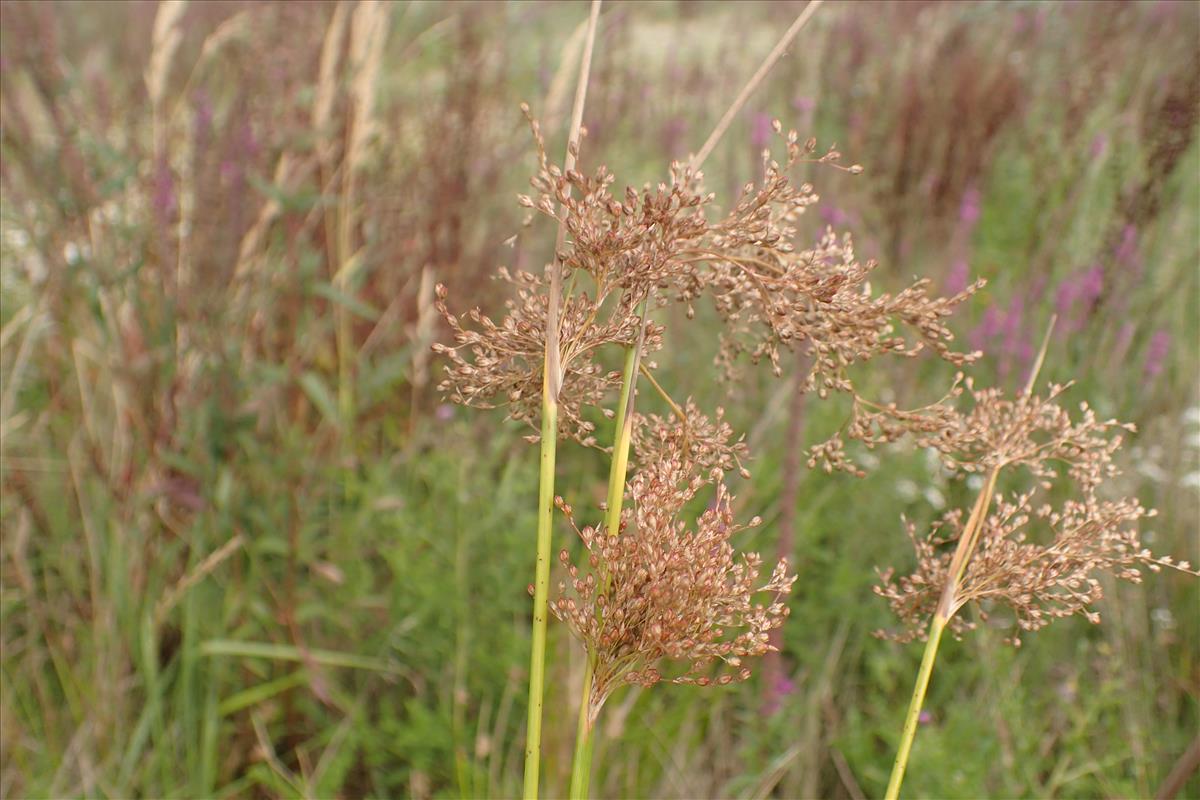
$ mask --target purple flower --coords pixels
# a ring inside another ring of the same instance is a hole
[[[1080,280],[1078,296],[1087,310],[1098,301],[1103,293],[1104,285],[1104,271],[1100,265],[1094,265],[1080,274]]]
[[[982,350],[989,340],[999,333],[1002,328],[1002,320],[1001,313],[994,304],[986,310],[980,323],[970,334],[971,347],[975,350]]]
[[[792,102],[793,108],[803,114],[811,113],[815,108],[816,103],[815,99],[809,96],[797,96]]]
[[[445,422],[454,419],[454,409],[451,404],[443,403],[438,405],[435,411],[435,418],[440,421]]]
[[[796,691],[796,684],[785,674],[780,670],[771,670],[775,673],[769,678],[768,690],[763,708],[763,713],[768,716],[773,715],[779,711],[782,705],[782,700]]]
[[[981,195],[977,188],[971,186],[966,189],[960,202],[959,217],[962,224],[969,229],[973,227],[978,222],[981,212]]]
[[[792,694],[796,689],[796,684],[787,675],[780,672],[776,677],[772,688],[777,696],[784,697]]]
[[[1006,336],[1006,341],[1010,343],[1023,331],[1024,299],[1019,295],[1014,295],[1010,301],[1009,307],[1004,322],[1003,329]]]
[[[1171,334],[1160,328],[1152,337],[1148,347],[1144,364],[1144,374],[1148,377],[1154,377],[1160,374],[1164,367],[1166,358],[1169,352],[1171,344]]]
[[[1063,323],[1059,329],[1061,335],[1067,335],[1081,329],[1092,314],[1104,291],[1105,279],[1103,267],[1097,264],[1068,276],[1058,287],[1055,296],[1055,311]]]
[[[851,221],[851,216],[839,207],[831,205],[825,205],[821,207],[819,214],[822,220],[826,225],[834,227],[840,227],[845,225]]]
[[[769,143],[773,130],[771,117],[765,113],[760,112],[754,114],[751,121],[751,143],[757,149],[764,149]]]
[[[1014,361],[1023,361],[1025,353],[1032,353],[1024,323],[1024,299],[1019,294],[1013,296],[1003,321],[1003,327],[1004,339],[1002,345],[1002,358],[998,372],[1001,377],[1005,377],[1011,373]]]
[[[944,283],[944,293],[948,295],[955,295],[963,291],[967,288],[970,279],[969,266],[966,259],[959,259],[954,262]]]
[[[1102,132],[1096,135],[1091,142],[1090,151],[1090,155],[1094,160],[1099,159],[1104,156],[1107,151],[1109,140],[1107,134]]]
[[[161,222],[170,221],[178,208],[175,181],[165,155],[157,160],[154,175],[152,204]]]
[[[1141,265],[1138,252],[1138,230],[1135,224],[1130,223],[1125,226],[1122,232],[1121,240],[1116,249],[1114,255],[1117,263],[1134,269],[1135,273],[1140,273]]]
[[[925,709],[922,709],[919,715],[918,720],[919,724],[924,725],[928,725],[932,723],[933,719],[931,712]]]

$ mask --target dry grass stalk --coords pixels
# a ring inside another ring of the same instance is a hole
[[[824,0],[809,0],[803,12],[798,16],[729,107],[699,151],[689,161],[694,170],[698,170],[723,136],[738,113],[774,65],[783,55],[788,47]]]
[[[187,9],[187,0],[161,0],[156,12],[151,42],[151,54],[144,77],[155,120],[154,140],[156,153],[162,154],[164,148],[166,131],[163,123],[162,114],[166,91],[175,54],[182,39],[181,20]]]
[[[581,21],[564,43],[560,53],[559,65],[550,83],[544,102],[544,122],[549,129],[556,129],[565,111],[565,104],[571,85],[572,77],[583,53],[589,21],[585,19]]]
[[[368,154],[368,146],[376,131],[375,98],[390,18],[391,5],[378,0],[360,0],[351,18],[348,60],[353,76],[350,82],[349,92],[353,105],[353,112],[346,158],[347,172],[354,172],[365,165]],[[336,10],[330,25],[330,35],[336,40],[338,19]],[[330,43],[331,48],[337,45]]]
[[[192,571],[185,575],[163,595],[155,606],[154,615],[155,626],[161,628],[168,614],[190,589],[214,571],[243,545],[244,540],[241,534],[235,534],[231,539],[203,559]]]
[[[339,2],[335,6],[323,40],[318,68],[318,75],[313,104],[312,119],[313,128],[318,138],[317,153],[327,174],[330,170],[330,161],[335,140],[330,129],[333,121],[333,112],[340,88],[340,66],[350,8],[348,2]]]
[[[417,292],[417,320],[408,328],[408,337],[414,344],[412,359],[410,416],[410,425],[415,427],[418,419],[418,406],[421,395],[429,382],[432,353],[431,347],[436,335],[436,323],[439,316],[436,307],[435,279],[433,269],[427,264],[421,270],[419,286]],[[360,352],[365,351],[370,339],[368,338]]]
[[[376,90],[392,6],[377,0],[360,0],[350,20],[349,67],[352,73],[349,90],[352,106],[349,134],[342,166],[342,188],[337,220],[337,260],[330,265],[334,268],[332,282],[341,292],[350,293],[356,274],[364,265],[364,254],[356,248],[355,233],[359,211],[357,207],[357,173],[366,165],[376,126],[374,115]],[[356,413],[354,385],[354,357],[350,313],[342,304],[337,304],[335,311],[335,336],[338,366],[338,406],[341,426],[348,432]]]

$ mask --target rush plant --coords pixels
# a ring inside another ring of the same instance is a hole
[[[809,449],[808,466],[863,475],[846,446],[854,440],[869,448],[907,438],[940,454],[949,468],[982,477],[982,487],[969,515],[951,512],[922,540],[909,528],[920,558],[917,573],[896,583],[886,571],[880,592],[911,629],[897,638],[914,638],[929,615],[928,642],[888,793],[896,797],[943,629],[959,634],[972,624],[955,615],[968,603],[1012,606],[1020,628],[1034,630],[1054,617],[1085,613],[1101,591],[1095,571],[1136,581],[1139,567],[1186,566],[1153,557],[1140,546],[1133,523],[1149,513],[1134,500],[1108,500],[1101,487],[1113,475],[1120,423],[1099,421],[1086,405],[1077,421],[1055,404],[1064,387],[1053,385],[1045,399],[1032,395],[1033,382],[1013,401],[959,374],[943,399],[913,411],[868,399],[856,388],[851,369],[886,354],[908,359],[926,351],[961,369],[980,355],[956,350],[947,317],[984,285],[981,280],[948,297],[933,297],[924,278],[895,293],[874,294],[868,280],[876,264],[858,260],[851,237],[828,228],[812,246],[801,241],[797,220],[819,199],[812,185],[794,178],[809,163],[857,174],[862,167],[844,167],[835,148],[818,155],[816,142],[774,123],[783,157],[763,151],[761,175],[720,211],[699,167],[741,106],[817,6],[813,2],[789,29],[695,157],[671,164],[662,183],[618,191],[606,165],[585,173],[578,165],[583,141],[582,108],[599,7],[593,3],[564,167],[550,163],[541,127],[525,105],[538,161],[530,194],[517,197],[520,205],[557,223],[555,250],[544,274],[499,270],[516,291],[499,322],[474,309],[461,316],[449,312],[447,287],[438,286],[436,303],[455,340],[435,347],[447,360],[441,390],[458,404],[502,408],[537,431],[541,462],[525,782],[525,797],[537,797],[547,613],[565,622],[587,653],[569,795],[587,797],[596,721],[607,699],[623,684],[724,685],[750,677],[749,661],[774,649],[769,635],[788,618],[787,596],[795,580],[784,558],[768,569],[756,553],[739,554],[733,537],[761,521],[740,522],[724,476],[734,469],[747,478],[748,447],[717,410],[710,418],[690,399],[680,404],[655,376],[657,365],[644,356],[663,350],[670,332],[654,318],[661,308],[680,303],[691,319],[698,303],[708,302],[720,323],[715,374],[728,379],[746,362],[767,362],[780,375],[782,353],[798,350],[808,368],[796,390],[848,397],[852,411],[842,430]],[[575,510],[553,492],[556,449],[561,434],[594,449],[597,415],[614,421],[607,495],[599,523],[579,524]],[[558,548],[563,577],[551,603],[552,510],[556,505],[583,544],[581,560]],[[993,499],[1000,472],[1022,467],[1037,480],[1037,490]],[[1037,494],[1051,491],[1061,463],[1083,497],[1055,507]],[[662,417],[634,409],[642,375],[671,411]],[[1052,544],[1037,545],[1024,532],[1034,521],[1052,530]],[[693,519],[685,511],[696,498],[708,498],[707,508]],[[610,350],[622,353],[620,371],[605,364]],[[970,412],[957,409],[964,395],[975,400]]]
[[[725,212],[717,212],[699,167],[738,110],[816,8],[815,2],[795,21],[693,159],[671,164],[665,182],[614,194],[614,177],[604,165],[587,175],[575,168],[587,53],[564,170],[550,163],[540,127],[527,109],[539,166],[519,204],[558,223],[555,255],[544,275],[500,270],[517,292],[499,323],[475,310],[460,318],[448,311],[446,287],[438,287],[438,306],[454,336],[454,344],[435,347],[447,360],[442,390],[456,402],[479,407],[505,406],[512,417],[540,429],[542,461],[528,732],[525,791],[535,797],[543,684],[553,470],[559,429],[583,446],[597,447],[588,407],[616,421],[603,523],[580,528],[569,505],[556,501],[585,546],[585,562],[575,565],[564,547],[558,555],[568,576],[551,608],[588,650],[570,794],[586,796],[595,721],[607,697],[624,682],[649,686],[664,680],[703,686],[747,679],[745,660],[771,650],[768,634],[787,618],[786,595],[794,580],[783,560],[761,581],[762,559],[752,552],[738,557],[730,538],[759,520],[738,524],[723,476],[728,469],[744,470],[747,447],[718,413],[711,419],[689,400],[680,406],[660,384],[643,356],[663,348],[665,330],[650,315],[670,302],[684,304],[691,318],[696,303],[708,299],[722,323],[718,373],[732,375],[739,360],[768,361],[779,375],[780,351],[802,349],[812,365],[799,390],[850,394],[855,403],[883,409],[858,395],[849,368],[880,355],[913,356],[927,348],[958,366],[976,356],[954,351],[945,318],[983,284],[975,284],[950,299],[931,297],[924,279],[895,294],[872,294],[867,281],[875,263],[859,263],[850,236],[827,231],[812,248],[800,245],[796,221],[819,198],[812,186],[791,176],[802,164],[819,164],[857,174],[860,166],[842,167],[833,148],[818,156],[815,142],[773,123],[785,151],[780,162],[764,151],[760,181],[748,184]],[[643,374],[672,410],[666,418],[635,412],[636,380]],[[925,424],[923,414],[888,407],[879,413],[897,433]],[[708,509],[689,527],[682,510],[704,490],[714,493]],[[841,434],[814,451],[831,468],[842,448]],[[609,372],[600,359],[609,346],[624,351],[622,370]],[[868,438],[869,428],[855,424],[844,436]],[[636,474],[625,482],[631,457]],[[595,5],[588,39],[594,39]]]
[[[1165,566],[1197,576],[1188,563],[1153,555],[1141,542],[1137,523],[1156,514],[1133,497],[1123,497],[1112,485],[1119,472],[1112,458],[1122,444],[1122,434],[1136,429],[1113,419],[1101,420],[1085,401],[1074,418],[1058,402],[1069,386],[1051,384],[1043,397],[1033,394],[1050,331],[1024,390],[1011,400],[995,389],[976,389],[968,378],[965,386],[973,407],[961,412],[944,407],[918,438],[920,444],[937,449],[946,468],[983,480],[968,514],[957,508],[944,514],[923,537],[910,522],[905,527],[917,553],[916,570],[897,579],[893,568],[883,572],[875,593],[886,599],[905,627],[899,632],[880,631],[878,635],[904,642],[923,637],[926,643],[886,795],[891,800],[898,797],[942,635],[948,628],[957,639],[979,623],[959,614],[968,606],[974,607],[977,620],[985,622],[1004,607],[1011,613],[1013,632],[1007,641],[1019,647],[1021,631],[1036,631],[1056,619],[1079,614],[1095,624],[1101,621],[1093,606],[1103,596],[1102,574],[1140,583],[1143,568],[1156,572]],[[1024,473],[1030,486],[1009,492],[997,491],[1001,473]],[[1056,503],[1056,491],[1073,488],[1074,497]]]

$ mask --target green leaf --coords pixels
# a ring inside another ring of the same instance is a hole
[[[312,371],[306,371],[299,379],[299,383],[315,406],[319,409],[328,422],[336,426],[340,424],[340,418],[334,398],[320,376]]]
[[[203,643],[200,648],[201,654],[212,657],[221,656],[229,656],[298,662],[306,661],[305,654],[298,647],[271,643],[228,640],[210,640]],[[307,651],[307,659],[324,666],[352,668],[392,674],[398,674],[400,670],[381,659],[351,653],[313,649]]]
[[[358,316],[371,321],[376,321],[382,313],[364,301],[347,294],[327,283],[319,283],[312,288],[312,294],[320,296],[344,307]]]

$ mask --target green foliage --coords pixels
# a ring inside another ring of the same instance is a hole
[[[0,795],[40,797],[509,797],[519,791],[535,520],[536,454],[515,424],[438,405],[419,288],[424,267],[490,306],[503,300],[481,275],[499,262],[534,270],[550,251],[550,232],[537,227],[505,246],[522,221],[512,198],[532,169],[516,103],[543,105],[580,15],[573,5],[506,4],[472,15],[449,3],[395,8],[378,88],[381,133],[356,195],[356,280],[341,284],[325,221],[349,200],[319,167],[317,133],[291,96],[312,97],[328,7],[251,7],[251,26],[189,79],[205,40],[233,11],[200,3],[188,14],[172,87],[170,172],[180,203],[192,202],[190,262],[179,260],[179,217],[157,217],[152,115],[144,90],[152,16],[132,7],[4,5],[0,346],[4,470],[0,494]],[[1022,311],[1013,328],[1036,339],[1058,302],[1057,291],[1095,264],[1104,267],[1103,289],[1051,346],[1043,376],[1078,381],[1071,395],[1141,427],[1125,467],[1131,491],[1156,508],[1153,548],[1196,562],[1200,441],[1197,383],[1200,205],[1194,57],[1200,21],[1193,6],[1126,4],[1099,16],[1075,7],[981,4],[883,8],[878,19],[847,5],[824,7],[707,166],[711,184],[737,186],[757,174],[752,114],[766,113],[820,137],[868,168],[862,177],[824,176],[811,234],[839,208],[887,288],[916,273],[946,282],[958,257],[992,284],[955,328],[970,337],[989,315]],[[878,796],[885,786],[920,651],[870,637],[893,622],[871,591],[874,566],[911,564],[899,515],[924,523],[971,492],[944,480],[923,454],[885,447],[865,480],[807,471],[799,479],[793,560],[798,574],[781,660],[794,686],[773,716],[762,713],[762,680],[700,693],[689,687],[620,690],[607,705],[597,796]],[[1157,574],[1140,587],[1108,586],[1102,626],[1065,619],[1008,650],[997,631],[943,644],[904,788],[909,796],[1150,797],[1199,729],[1200,587],[1180,576]],[[648,178],[695,146],[790,17],[788,6],[632,5],[607,10],[601,22],[582,163]],[[786,482],[788,381],[751,371],[735,386],[715,387],[709,309],[703,308],[661,357],[668,382],[751,433],[753,480],[735,485],[745,515],[765,518],[745,544],[772,551]],[[551,625],[545,793],[565,791],[581,660],[568,636]],[[922,360],[860,376],[873,395],[917,402],[938,397],[950,376]],[[592,522],[603,497],[603,456],[566,447],[559,463],[559,491]],[[341,412],[334,315],[350,319],[357,409],[348,421]],[[1024,365],[999,334],[986,339],[978,379],[1018,385]],[[845,406],[809,399],[803,445],[843,424]],[[213,113],[210,149],[186,150],[199,115],[201,88]],[[266,202],[280,209],[245,259],[239,252]],[[965,231],[960,207],[967,188],[978,191],[979,221]],[[311,169],[287,180],[276,169],[283,153]],[[60,48],[48,62],[22,42]],[[1131,226],[1135,258],[1116,255]],[[559,524],[554,547],[579,548]],[[663,411],[643,386],[638,408]]]

